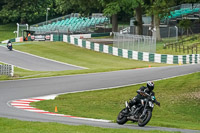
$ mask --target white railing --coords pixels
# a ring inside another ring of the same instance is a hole
[[[12,65],[0,65],[0,75],[14,76],[14,66]]]

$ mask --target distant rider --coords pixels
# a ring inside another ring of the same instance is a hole
[[[146,87],[142,86],[139,90],[135,91],[139,94],[136,96],[131,100],[130,99],[128,106],[129,104],[129,108],[130,108],[134,105],[136,105],[141,102],[142,99],[145,99],[145,94],[143,93],[146,93],[153,97],[154,104],[155,102],[159,107],[160,105],[160,103],[156,100],[155,95],[155,93],[153,91],[154,87],[154,83],[152,81],[148,81],[147,84],[147,86]]]
[[[12,44],[10,40],[7,42],[7,47],[12,46]]]
[[[8,49],[12,50],[12,44],[10,40],[7,42],[7,47]]]

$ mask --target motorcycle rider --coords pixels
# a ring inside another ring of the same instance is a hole
[[[10,40],[7,42],[7,47],[8,49],[12,49],[12,44]]]
[[[150,95],[151,96],[153,96],[153,100],[159,107],[160,105],[160,103],[156,100],[155,95],[154,91],[153,93],[154,86],[154,82],[150,81],[148,81],[147,84],[146,88],[145,86],[142,86],[139,90],[135,91],[139,94],[133,98],[133,99],[129,101],[128,106],[129,110],[133,105],[136,105],[141,102],[141,100],[145,98],[145,94],[143,93],[146,93]]]

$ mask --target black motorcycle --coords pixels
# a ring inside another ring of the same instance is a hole
[[[119,114],[117,118],[117,123],[121,125],[125,124],[128,120],[129,120],[133,122],[138,122],[138,126],[142,127],[146,125],[150,120],[152,116],[152,112],[154,107],[154,102],[155,98],[154,96],[150,96],[150,95],[144,92],[142,92],[142,93],[145,98],[142,101],[141,99],[141,103],[136,104],[138,105],[134,105],[130,108],[129,106],[128,108],[128,103],[127,101],[125,102],[126,108],[122,109]]]

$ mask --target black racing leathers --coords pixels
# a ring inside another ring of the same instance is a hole
[[[149,94],[150,96],[154,96],[154,101],[157,105],[161,105],[160,104],[155,98],[155,93],[152,91],[148,91],[150,90],[146,87],[142,86],[139,90],[137,90],[138,95],[133,98],[133,99],[129,101],[129,105],[130,109],[133,105],[136,105],[141,102],[141,100],[145,98],[144,96],[140,94],[140,92],[144,92]]]

